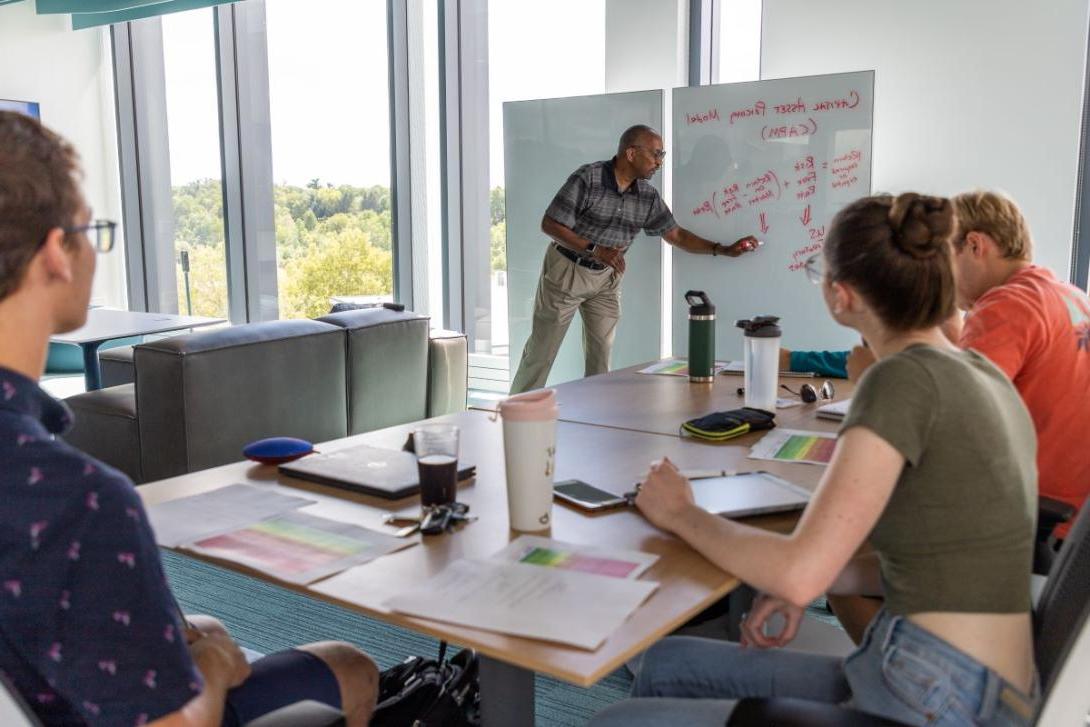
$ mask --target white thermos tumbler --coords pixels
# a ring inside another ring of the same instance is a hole
[[[558,414],[555,391],[551,389],[542,389],[510,397],[499,404],[499,414],[502,419],[510,529],[521,531],[541,531],[551,527],[553,492],[553,479],[556,445],[556,425]]]
[[[782,331],[778,324],[779,318],[774,316],[760,316],[750,319],[737,321],[736,326],[744,330],[744,370],[745,406],[763,410],[774,414],[776,410],[779,374],[779,353]]]

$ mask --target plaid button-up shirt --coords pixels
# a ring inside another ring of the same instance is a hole
[[[637,179],[622,193],[618,188],[614,171],[614,159],[589,163],[578,168],[558,191],[545,213],[548,217],[572,230],[577,234],[602,247],[627,249],[635,236],[641,229],[651,236],[661,236],[678,225],[658,191],[647,180]]]

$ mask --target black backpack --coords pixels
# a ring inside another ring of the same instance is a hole
[[[371,727],[474,727],[480,724],[480,711],[479,664],[476,652],[469,649],[462,650],[449,660],[445,659],[446,643],[441,643],[438,660],[414,656],[380,674],[378,702],[370,722]]]

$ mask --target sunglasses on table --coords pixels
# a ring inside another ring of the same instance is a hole
[[[786,385],[781,384],[781,388],[799,397],[805,403],[813,403],[819,400],[832,400],[835,396],[835,389],[833,385],[830,381],[826,380],[820,387],[816,387],[808,383],[801,385],[798,391],[793,390]]]

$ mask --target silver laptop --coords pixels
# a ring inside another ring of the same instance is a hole
[[[758,471],[725,476],[696,479],[691,482],[696,504],[709,512],[727,517],[742,517],[803,509],[809,501],[810,492],[803,488],[765,471]]]

